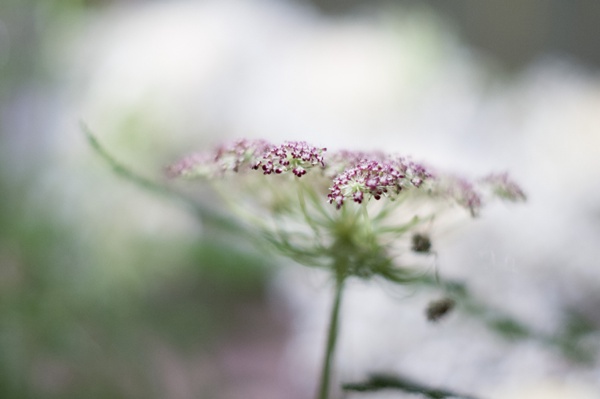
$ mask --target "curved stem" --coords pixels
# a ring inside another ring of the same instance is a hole
[[[328,399],[329,395],[329,389],[332,367],[333,357],[335,349],[338,333],[339,313],[343,288],[345,277],[342,273],[337,273],[336,278],[336,283],[334,301],[331,311],[330,317],[325,356],[323,363],[317,399]]]
[[[237,233],[241,233],[245,231],[242,225],[212,209],[206,207],[192,198],[168,186],[147,178],[135,172],[116,159],[111,154],[98,140],[90,129],[82,122],[81,128],[91,147],[112,169],[117,175],[155,194],[177,200],[189,207],[204,223],[209,223],[216,227],[220,227],[229,232]]]

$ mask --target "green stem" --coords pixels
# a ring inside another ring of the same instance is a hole
[[[334,301],[330,316],[326,350],[321,375],[317,399],[328,399],[329,395],[329,388],[331,376],[333,357],[337,340],[339,319],[339,313],[344,282],[345,277],[342,273],[338,273],[336,277],[336,283]]]
[[[81,128],[91,147],[112,169],[117,175],[152,193],[178,200],[189,207],[194,213],[198,215],[203,222],[221,228],[230,232],[239,233],[243,231],[243,226],[229,218],[216,212],[215,210],[209,209],[186,195],[171,188],[140,175],[124,165],[112,156],[109,152],[98,140],[90,129],[83,123],[81,123]]]

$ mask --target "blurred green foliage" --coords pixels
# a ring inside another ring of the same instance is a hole
[[[79,24],[92,7],[102,7],[102,2],[51,0],[5,0],[0,3],[0,73],[0,230],[0,398],[161,398],[166,396],[160,351],[165,348],[183,363],[200,353],[210,354],[236,322],[234,315],[248,303],[261,303],[268,269],[263,259],[231,244],[230,238],[217,232],[191,234],[182,240],[181,235],[136,233],[136,226],[119,225],[117,215],[98,215],[103,206],[77,203],[94,197],[84,193],[68,194],[70,181],[59,176],[46,182],[56,160],[48,135],[51,121],[39,117],[35,107],[52,109],[51,104],[29,104],[34,99],[50,95],[55,79],[52,73],[53,51],[59,47],[65,24]],[[129,191],[127,187],[103,165],[99,169],[108,176],[101,189],[115,194],[117,199],[132,195],[152,197],[141,189]],[[102,219],[115,226],[94,227],[93,222]],[[161,207],[178,207],[177,203],[163,199]],[[27,114],[19,118],[14,111],[21,106]],[[98,189],[96,184],[78,185],[75,190],[87,187]],[[95,156],[89,148],[89,158]]]
[[[102,256],[109,248],[93,237],[80,234],[77,226],[66,222],[54,214],[55,199],[33,199],[35,188],[30,179],[17,182],[0,181],[2,195],[0,211],[0,397],[15,398],[42,397],[46,398],[163,397],[164,393],[156,380],[157,369],[154,346],[166,345],[182,355],[207,350],[219,343],[224,332],[234,327],[231,314],[240,311],[240,304],[250,301],[260,302],[268,269],[260,257],[251,258],[242,250],[236,250],[228,239],[191,237],[185,242],[171,242],[163,237],[144,237],[130,242],[129,257]],[[116,268],[133,270],[134,276],[109,273]],[[131,264],[104,265],[116,259],[128,259]]]
[[[232,248],[229,241],[192,237],[186,242],[170,242],[146,237],[131,243],[129,257],[102,256],[103,252],[111,250],[95,239],[80,234],[77,227],[67,223],[54,215],[53,208],[59,206],[51,199],[33,199],[31,181],[25,180],[18,183],[1,181],[0,232],[0,388],[0,397],[162,397],[158,392],[127,392],[121,380],[128,379],[130,386],[151,390],[154,370],[148,367],[147,357],[153,340],[163,340],[165,344],[183,350],[210,345],[231,325],[230,315],[242,301],[260,301],[267,270],[261,258],[251,259],[243,251]],[[136,279],[128,277],[125,282],[116,281],[121,275],[105,275],[116,267],[134,270],[138,283],[127,285]],[[135,264],[112,265],[109,269],[103,264],[111,259],[128,259]],[[62,375],[63,381],[45,381],[56,373]]]

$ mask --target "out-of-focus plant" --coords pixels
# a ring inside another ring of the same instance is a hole
[[[198,178],[210,183],[220,197],[260,239],[269,244],[274,251],[306,266],[322,268],[330,272],[334,287],[334,300],[330,315],[326,346],[317,394],[318,399],[329,399],[334,351],[339,328],[339,313],[346,281],[353,277],[364,279],[379,277],[397,284],[438,285],[458,297],[465,294],[459,286],[441,282],[439,277],[428,275],[428,269],[409,264],[408,253],[431,254],[433,241],[426,232],[428,226],[443,214],[458,208],[466,209],[471,216],[476,217],[487,202],[496,198],[511,201],[523,201],[526,195],[506,174],[494,174],[473,181],[438,171],[404,157],[375,152],[329,151],[301,142],[292,141],[277,145],[264,141],[240,140],[217,147],[214,151],[191,155],[169,167],[168,172],[173,177]],[[455,300],[449,297],[431,304],[427,310],[428,319],[436,320],[452,309]]]
[[[290,142],[277,146],[264,141],[242,140],[217,147],[214,151],[190,155],[167,169],[171,177],[201,180],[213,187],[223,200],[239,218],[233,218],[177,189],[141,176],[113,158],[84,125],[84,130],[92,147],[119,176],[153,193],[168,196],[186,205],[203,223],[215,230],[227,230],[230,239],[253,239],[269,246],[271,250],[305,265],[325,269],[335,280],[335,293],[318,396],[323,399],[329,397],[333,358],[339,323],[339,311],[345,281],[352,276],[364,279],[377,278],[419,289],[436,290],[442,297],[430,303],[425,311],[427,319],[435,323],[456,309],[478,320],[491,330],[507,340],[533,340],[558,350],[567,358],[578,363],[588,363],[594,359],[597,348],[581,340],[595,333],[596,329],[584,320],[573,330],[573,315],[569,315],[562,330],[550,334],[538,331],[501,310],[487,305],[486,301],[473,295],[465,282],[448,279],[441,274],[416,262],[424,255],[438,255],[429,232],[432,223],[439,221],[444,213],[466,213],[475,218],[490,200],[524,201],[524,192],[505,174],[493,174],[473,181],[443,173],[401,157],[377,153],[340,151],[331,153],[304,143]],[[342,384],[343,390],[367,392],[382,389],[395,389],[437,398],[452,397],[471,398],[447,390],[428,386],[402,376],[374,374],[366,382]]]

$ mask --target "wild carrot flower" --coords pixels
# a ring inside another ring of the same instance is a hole
[[[307,173],[307,169],[317,166],[325,167],[322,153],[327,150],[324,148],[319,149],[310,145],[305,142],[289,141],[281,145],[266,147],[262,155],[252,167],[253,169],[257,169],[261,168],[265,175],[273,173],[280,174],[290,170],[295,176],[300,177]]]
[[[346,170],[334,178],[328,197],[330,203],[334,203],[339,210],[347,199],[351,199],[355,202],[361,204],[365,198],[365,193],[369,197],[379,200],[382,196],[386,196],[393,200],[397,196],[404,190],[408,190],[412,187],[418,188],[433,175],[421,165],[406,161],[402,158],[398,158],[381,162],[381,161],[363,159],[354,166]]]
[[[225,184],[226,190],[219,190],[226,202],[241,216],[255,225],[269,243],[283,255],[309,266],[318,266],[329,270],[335,279],[335,294],[318,397],[324,399],[328,397],[332,355],[336,340],[339,309],[344,281],[351,276],[366,278],[377,276],[398,283],[410,283],[419,279],[419,274],[398,262],[395,245],[404,237],[408,237],[407,250],[422,254],[432,253],[430,235],[421,234],[418,229],[421,224],[432,220],[448,204],[457,204],[476,216],[487,202],[495,197],[511,201],[525,200],[524,192],[505,174],[493,174],[475,181],[439,172],[403,157],[376,152],[328,151],[301,141],[290,141],[277,145],[260,140],[240,140],[218,147],[212,152],[190,155],[167,169],[172,177],[203,178],[218,186]],[[428,310],[428,318],[438,320],[453,307],[454,302],[438,302]],[[228,185],[232,174],[241,177]],[[418,206],[426,204],[424,211]]]
[[[413,234],[418,225],[433,218],[447,204],[457,204],[476,216],[487,202],[494,197],[512,201],[524,200],[524,194],[517,184],[511,181],[507,174],[494,174],[474,181],[433,170],[429,167],[401,156],[389,155],[382,152],[338,151],[330,152],[302,141],[289,141],[277,145],[261,140],[246,140],[242,139],[219,146],[211,152],[190,155],[168,169],[169,175],[191,178],[202,178],[218,185],[225,185],[224,198],[239,214],[255,223],[272,244],[282,253],[302,263],[330,267],[341,251],[347,256],[344,273],[363,276],[386,275],[394,266],[390,243],[400,236]],[[227,182],[233,173],[241,177],[228,187]],[[428,204],[427,212],[417,211],[419,204]],[[402,217],[402,206],[408,199],[408,203]],[[373,210],[370,203],[381,203]],[[261,209],[246,209],[247,204]],[[269,215],[274,217],[269,223]]]

